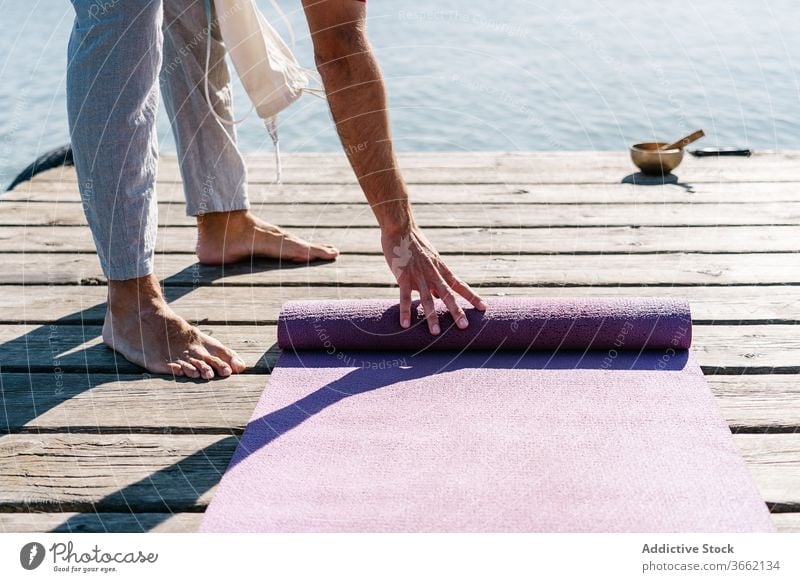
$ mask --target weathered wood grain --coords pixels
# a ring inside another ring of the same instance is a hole
[[[692,184],[679,184],[670,177],[666,179],[639,177],[639,183],[563,184],[522,183],[516,184],[417,184],[411,190],[410,195],[414,204],[552,203],[565,204],[603,203],[646,204],[681,203],[702,204],[712,203],[789,202],[798,201],[793,182],[712,182]],[[362,203],[366,200],[358,184],[269,184],[251,183],[247,191],[252,203],[314,203],[321,204]],[[4,200],[50,203],[54,202],[81,201],[75,181],[34,181],[22,184],[12,191],[1,195]],[[160,202],[183,203],[185,198],[181,182],[159,182],[157,186],[157,197]]]
[[[546,183],[615,183],[639,171],[630,161],[628,152],[547,152],[537,153],[519,152],[503,153],[447,154],[442,157],[424,153],[400,154],[399,165],[409,183],[498,183],[517,182]],[[675,173],[681,183],[709,182],[800,181],[800,155],[795,152],[758,154],[748,159],[737,158],[697,159],[687,156]],[[302,154],[293,159],[284,175],[285,180],[303,183],[346,183],[354,181],[353,174],[342,156]],[[268,156],[254,156],[248,159],[249,180],[253,182],[274,182],[274,169]],[[166,158],[158,176],[172,180],[178,179],[177,164],[175,158]]]
[[[198,531],[203,517],[203,513],[135,513],[130,511],[122,513],[107,512],[103,513],[88,512],[84,513],[65,512],[61,513],[43,513],[35,512],[13,513],[0,513],[0,533],[25,533],[44,532],[67,533],[186,533]]]
[[[414,212],[416,221],[423,227],[467,228],[472,227],[547,228],[565,226],[579,227],[596,226],[685,226],[750,225],[800,225],[800,202],[777,202],[779,203],[717,204],[695,205],[679,203],[649,204],[496,204],[463,204],[419,205]],[[377,226],[377,222],[369,205],[365,204],[285,204],[257,203],[252,206],[253,211],[272,222],[288,227],[339,227],[345,229]],[[47,225],[77,226],[87,224],[83,209],[79,202],[61,202],[46,205],[0,200],[0,225],[12,226],[31,225]],[[159,225],[195,225],[198,219],[186,215],[183,203],[158,203]]]
[[[540,231],[523,228],[468,227],[455,229],[430,227],[425,230],[425,234],[441,254],[649,254],[673,252],[734,253],[800,252],[800,226],[670,227],[601,226],[577,229],[570,227],[555,227]],[[94,253],[95,248],[90,231],[86,227],[57,226],[0,226],[0,252]],[[291,232],[313,242],[334,244],[341,252],[355,254],[380,254],[380,231],[376,228],[347,229],[331,227],[308,228],[296,227]],[[157,252],[194,254],[196,245],[196,228],[171,226],[161,226],[157,243]]]
[[[202,382],[145,374],[59,374],[53,373],[25,374],[3,373],[0,378],[6,414],[0,421],[0,432],[30,431],[93,432],[174,432],[243,431],[269,378],[265,375],[246,374],[212,382]]]
[[[115,373],[142,373],[141,369],[129,363],[102,344],[99,326],[60,325],[16,325],[0,326],[0,360],[4,370],[17,372],[61,370],[67,372],[105,371]],[[797,348],[798,325],[774,325],[720,326],[694,326],[692,348],[701,366],[709,373],[769,373],[773,371],[800,373],[800,352]],[[215,337],[239,353],[247,365],[255,371],[270,370],[278,356],[276,325],[212,325],[204,324],[199,326],[201,330]]]
[[[132,504],[141,512],[183,511],[206,506],[230,459],[237,442],[236,437],[220,435],[4,435],[0,441],[0,511],[7,508],[25,508],[37,510],[82,512],[94,508],[104,511],[125,512]]]
[[[79,373],[69,374],[40,373],[36,374],[4,373],[0,378],[6,415],[0,422],[0,432],[126,432],[175,433],[243,431],[261,394],[269,380],[269,375],[246,374],[212,382],[205,382],[138,374]],[[755,375],[733,376],[716,375],[706,378],[733,432],[782,432],[800,430],[800,383],[794,375]]]
[[[757,254],[717,255],[687,253],[652,256],[648,255],[485,255],[448,257],[448,264],[461,278],[476,286],[509,286],[520,287],[543,286],[594,286],[753,285],[800,284],[800,254]],[[276,286],[388,286],[396,284],[382,256],[345,255],[332,262],[319,262],[311,265],[279,263],[273,260],[259,260],[222,267],[199,265],[191,255],[164,255],[155,257],[155,273],[168,284],[194,287],[203,285]],[[31,253],[0,255],[4,269],[0,273],[0,284],[89,284],[105,281],[96,256]]]
[[[399,164],[409,184],[429,183],[480,184],[505,183],[571,184],[617,183],[637,172],[626,152],[557,152],[437,153],[400,153]],[[800,152],[785,151],[756,154],[749,158],[709,158],[697,159],[687,156],[675,173],[680,183],[779,182],[800,181]],[[285,154],[283,180],[287,184],[354,184],[356,179],[343,154],[295,154]],[[248,181],[252,183],[272,183],[276,177],[270,156],[250,155],[246,157],[249,170]],[[158,176],[159,181],[179,181],[177,158],[173,155],[161,155]],[[76,181],[74,168],[61,168],[36,176],[35,181]]]
[[[771,517],[778,531],[782,533],[800,533],[800,513],[774,513]]]
[[[717,400],[723,415],[734,432],[756,427],[760,427],[766,430],[800,432],[800,382],[797,375],[782,375],[767,374],[738,376],[716,375],[705,377]]]
[[[791,323],[800,321],[800,286],[773,285],[769,286],[703,287],[633,287],[621,289],[610,287],[484,287],[479,291],[488,300],[501,296],[572,297],[662,296],[686,298],[690,302],[694,321],[702,323],[734,324],[743,323]],[[261,324],[276,323],[280,307],[287,301],[297,299],[339,299],[398,298],[398,289],[391,287],[327,287],[284,286],[264,288],[208,286],[193,288],[167,286],[166,295],[172,306],[179,314],[193,322],[223,324]],[[7,287],[0,295],[0,323],[46,322],[101,324],[105,315],[107,286],[20,285]]]
[[[38,326],[7,325],[0,327],[0,359],[3,371],[18,371],[23,372],[41,370],[45,371],[83,373],[95,371],[103,371],[111,373],[141,373],[145,371],[130,363],[102,344],[100,326],[51,325]],[[261,326],[217,326],[201,325],[201,329],[217,338],[240,355],[247,365],[254,371],[266,371],[272,368],[279,354],[276,342],[276,329],[275,325]]]
[[[800,373],[800,350],[797,350],[798,326],[794,325],[714,326],[693,326],[692,351],[707,374],[713,374],[717,372],[730,373],[738,369],[748,373],[753,373],[757,370],[763,373]]]
[[[780,435],[763,435],[743,434],[735,435],[734,438],[763,497],[767,502],[775,504],[779,507],[773,509],[800,511],[800,433]]]
[[[0,432],[18,432],[0,437],[0,531],[194,531],[237,442],[274,362],[275,318],[284,300],[308,297],[395,297],[398,292],[378,250],[375,222],[343,154],[286,155],[284,186],[270,184],[275,174],[270,156],[249,156],[251,201],[260,215],[315,240],[335,243],[347,254],[335,263],[313,266],[281,265],[271,260],[223,268],[198,266],[193,259],[193,219],[185,217],[175,156],[162,156],[158,185],[162,222],[158,268],[175,309],[238,350],[253,367],[250,374],[208,383],[146,375],[98,343],[106,287],[90,285],[104,282],[83,220],[73,169],[53,169],[0,199],[0,284],[0,386],[5,413]],[[636,175],[625,152],[548,154],[410,154],[401,156],[420,222],[456,271],[490,297],[500,294],[602,296],[623,294],[685,296],[692,301],[696,354],[712,389],[765,498],[779,511],[800,510],[800,434],[792,434],[800,424],[798,332],[800,317],[800,197],[800,152],[756,155],[749,159],[686,159],[675,175],[663,180]],[[800,531],[800,513],[779,513],[772,516],[781,531]]]
[[[150,435],[140,434],[118,435],[61,434],[45,435],[16,434],[0,437],[0,511],[21,510],[84,512],[92,508],[104,511],[125,512],[133,501],[139,512],[154,512],[196,510],[207,506],[237,443],[237,437],[218,435]],[[733,436],[766,502],[783,509],[800,507],[800,434],[740,434]]]

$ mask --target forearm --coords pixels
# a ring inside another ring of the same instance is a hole
[[[400,294],[400,325],[407,329],[412,323],[412,291],[416,290],[419,294],[430,332],[435,335],[441,332],[433,297],[440,297],[459,328],[467,328],[468,321],[461,306],[455,301],[456,294],[465,298],[477,309],[486,310],[486,303],[451,271],[414,223],[406,187],[397,165],[390,134],[385,87],[381,73],[365,35],[365,8],[363,3],[352,0],[302,0],[314,44],[316,62],[324,83],[332,113],[345,151],[381,227],[381,243],[385,257],[398,283]]]
[[[414,225],[406,187],[398,167],[391,139],[385,87],[379,67],[361,27],[354,27],[344,33],[337,34],[335,38],[327,38],[323,35],[315,39],[317,65],[325,86],[330,107],[344,150],[383,231],[404,231]]]

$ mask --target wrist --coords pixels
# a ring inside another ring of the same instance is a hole
[[[378,207],[374,208],[375,213],[383,236],[400,235],[406,234],[416,227],[410,204],[407,199],[383,203]]]

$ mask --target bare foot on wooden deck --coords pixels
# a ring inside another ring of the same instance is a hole
[[[211,213],[198,217],[198,233],[197,256],[201,263],[218,265],[256,257],[274,258],[303,263],[318,260],[334,260],[340,253],[333,245],[310,243],[260,219],[247,210],[233,212]]]
[[[119,353],[128,360],[154,373],[208,379],[218,376],[225,377],[245,370],[245,364],[235,353],[181,318],[168,306],[163,296],[157,279],[152,276],[123,281],[109,281],[109,302],[102,333],[104,343]]]

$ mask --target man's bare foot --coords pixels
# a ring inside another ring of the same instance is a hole
[[[245,364],[234,352],[187,322],[172,311],[163,296],[157,279],[152,275],[146,277],[122,281],[109,281],[108,307],[102,332],[103,342],[128,360],[154,373],[208,379],[218,376],[225,377],[245,370]]]
[[[215,265],[234,262],[252,257],[262,257],[288,260],[294,262],[308,262],[316,260],[334,260],[340,252],[332,245],[310,243],[260,219],[246,210],[232,212],[210,213],[198,217],[198,233],[197,256],[201,263]]]

